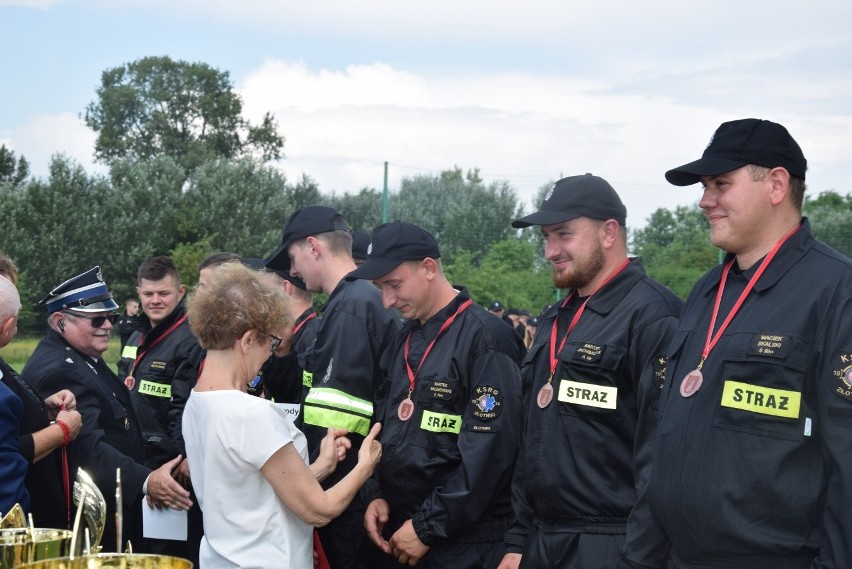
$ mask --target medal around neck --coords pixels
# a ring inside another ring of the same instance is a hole
[[[547,407],[551,402],[553,398],[553,388],[550,383],[546,383],[539,391],[537,397],[537,403],[539,407],[543,409]]]
[[[681,382],[679,390],[682,397],[687,398],[695,394],[701,387],[703,383],[703,375],[700,370],[696,369],[687,374]]]
[[[405,398],[400,404],[398,408],[398,418],[402,421],[406,421],[413,415],[414,409],[414,402],[409,398]]]

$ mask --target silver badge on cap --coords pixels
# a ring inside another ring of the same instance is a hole
[[[367,250],[367,255],[369,256],[372,252],[372,242],[368,245]]]
[[[102,272],[101,271],[100,267],[98,267],[96,277],[99,282],[103,282]]]
[[[544,198],[544,201],[548,201],[553,195],[554,191],[556,187],[556,184],[553,184],[553,185],[548,191]]]

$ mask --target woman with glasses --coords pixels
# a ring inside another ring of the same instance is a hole
[[[351,444],[345,437],[346,431],[330,427],[317,460],[309,466],[306,438],[293,424],[288,414],[270,401],[246,394],[247,387],[272,352],[281,355],[289,350],[293,321],[285,297],[269,276],[237,263],[228,263],[214,269],[208,282],[194,293],[188,304],[189,321],[202,346],[207,350],[205,365],[183,413],[183,431],[193,483],[204,517],[204,535],[200,550],[200,567],[282,567],[312,569],[312,527],[325,525],[344,510],[373,471],[381,456],[381,446],[375,439],[380,425],[375,425],[359,451],[357,467],[333,487],[324,491],[318,482],[331,474]]]

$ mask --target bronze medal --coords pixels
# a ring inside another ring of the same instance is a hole
[[[398,416],[401,421],[407,421],[412,415],[414,411],[414,404],[410,398],[405,398],[400,404],[398,408]]]
[[[547,407],[551,402],[553,398],[553,388],[550,383],[546,383],[539,391],[537,397],[537,403],[539,407],[543,409]]]
[[[690,397],[696,393],[701,388],[703,381],[703,376],[700,370],[696,369],[688,373],[681,382],[680,389],[680,394],[685,398]]]

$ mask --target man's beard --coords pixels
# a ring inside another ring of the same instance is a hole
[[[605,264],[605,256],[601,245],[598,241],[595,248],[589,252],[587,256],[573,258],[573,268],[568,272],[558,273],[554,270],[552,278],[555,287],[562,289],[579,289],[588,285],[598,274],[603,268]]]

